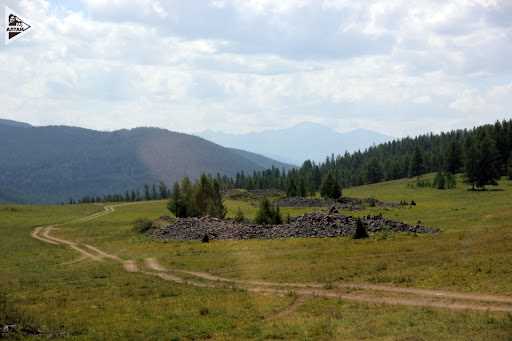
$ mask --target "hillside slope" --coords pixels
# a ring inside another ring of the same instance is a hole
[[[185,176],[196,178],[203,172],[213,174],[219,173],[231,176],[242,170],[248,172],[265,169],[269,164],[278,167],[290,167],[284,164],[262,157],[255,161],[253,157],[244,157],[243,153],[225,148],[195,136],[154,128],[140,128],[110,132],[102,132],[80,128],[59,126],[35,127],[0,123],[1,142],[0,147],[0,201],[9,201],[39,203],[56,202],[88,195],[99,195],[108,193],[123,192],[128,189],[140,188],[144,183],[154,183],[162,180],[169,184]]]

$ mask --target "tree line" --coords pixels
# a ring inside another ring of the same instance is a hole
[[[234,187],[249,189],[263,189],[276,188],[287,192],[288,196],[304,196],[321,191],[326,181],[331,181],[330,176],[342,188],[410,177],[418,177],[426,173],[437,172],[436,186],[444,188],[453,187],[454,174],[463,172],[465,181],[474,189],[480,189],[493,184],[504,174],[512,178],[512,120],[505,120],[471,129],[455,130],[438,134],[424,134],[414,138],[408,137],[373,146],[363,151],[327,157],[324,162],[316,163],[308,159],[300,167],[287,171],[275,168],[246,175],[240,171],[233,180]]]
[[[69,204],[82,203],[93,203],[116,202],[134,202],[139,201],[160,200],[169,198],[172,192],[162,180],[157,184],[151,184],[153,185],[144,184],[143,189],[132,190],[128,190],[123,193],[111,194],[100,196],[84,196],[78,200],[70,199]]]

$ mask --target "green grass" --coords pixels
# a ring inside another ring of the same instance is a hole
[[[2,205],[0,209],[0,226],[2,253],[0,260],[0,292],[6,294],[8,303],[28,323],[67,339],[183,339],[291,339],[468,340],[510,340],[512,333],[512,317],[508,315],[379,305],[358,304],[337,300],[309,298],[296,312],[276,320],[264,319],[288,305],[293,297],[254,294],[238,290],[193,288],[142,275],[125,273],[118,264],[87,261],[65,265],[80,256],[66,247],[47,245],[29,237],[34,226],[67,221],[101,210],[95,205],[57,206],[22,206]],[[208,244],[197,242],[157,242],[132,231],[132,222],[140,218],[155,218],[167,214],[165,202],[152,202],[119,208],[114,213],[89,222],[64,225],[58,232],[59,236],[88,243],[127,259],[141,260],[147,257],[157,257],[162,264],[185,269],[203,270],[233,278],[332,283],[339,281],[361,281],[419,287],[508,294],[512,294],[512,185],[510,181],[501,181],[501,191],[471,192],[459,184],[458,189],[442,191],[428,188],[410,188],[406,185],[414,180],[402,180],[344,190],[345,196],[372,197],[387,201],[416,200],[417,207],[347,213],[354,215],[382,213],[387,217],[441,228],[442,232],[436,236],[375,234],[370,240],[354,241],[348,238],[230,241],[215,241]],[[256,203],[228,200],[226,204],[232,216],[240,206],[247,218],[255,215]],[[299,215],[308,210],[283,208],[283,214]]]
[[[225,200],[224,204],[228,210],[227,217],[232,219],[236,214],[237,210],[240,208],[244,214],[245,218],[252,220],[255,218],[259,203],[257,201],[251,202],[247,201]],[[305,213],[317,211],[323,208],[307,207],[302,208],[288,207],[280,207],[281,213],[284,219],[286,219],[287,215],[293,216],[297,216],[301,215]]]

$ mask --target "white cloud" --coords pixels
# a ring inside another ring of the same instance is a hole
[[[405,135],[431,129],[440,130],[452,125],[471,126],[475,123],[506,116],[511,105],[512,43],[512,5],[505,1],[456,0],[452,1],[418,1],[413,8],[407,1],[286,0],[280,1],[262,0],[168,1],[146,0],[82,0],[82,7],[66,8],[44,0],[7,0],[7,4],[35,22],[33,31],[15,44],[0,47],[1,103],[6,117],[43,124],[56,123],[75,124],[102,129],[113,129],[143,125],[156,125],[176,130],[195,131],[209,128],[238,131],[258,130],[305,120],[331,123],[343,129],[363,126],[374,127],[393,135]]]
[[[488,90],[483,92],[473,89],[465,91],[452,102],[449,106],[454,109],[463,113],[479,116],[482,118],[487,118],[490,120],[503,118],[502,117],[506,114],[512,113],[512,83],[509,84],[494,86]]]

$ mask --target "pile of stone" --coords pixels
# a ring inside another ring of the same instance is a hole
[[[234,189],[230,189],[222,193],[224,198],[228,199],[237,200],[243,200],[252,201],[254,200],[258,201],[266,197],[269,198],[276,198],[283,197],[287,194],[280,190],[270,189],[252,190]]]
[[[334,205],[335,201],[330,199],[316,198],[292,197],[288,197],[279,200],[275,203],[282,207],[325,207]]]
[[[8,324],[4,325],[0,325],[0,337],[6,337],[10,334],[12,334],[16,332],[17,330],[17,325],[15,324]]]
[[[4,325],[0,324],[0,339],[6,338],[7,339],[19,339],[28,338],[31,336],[42,336],[43,332],[37,328],[28,325],[6,324]],[[51,338],[60,336],[64,336],[64,333],[56,334],[51,334],[46,334],[47,338]]]
[[[397,203],[384,202],[373,198],[363,198],[365,199],[355,198],[343,197],[335,201],[331,199],[315,198],[291,197],[281,199],[276,202],[280,207],[327,207],[334,206],[340,210],[349,210],[353,211],[362,210],[369,207],[376,207],[383,208],[398,207],[401,205]]]
[[[207,235],[209,240],[234,239],[234,240],[257,239],[301,238],[314,237],[329,237],[352,236],[355,231],[357,219],[351,216],[346,216],[338,214],[314,213],[308,213],[292,219],[289,223],[278,225],[260,225],[248,223],[238,223],[231,220],[224,220],[210,217],[169,219],[169,224],[160,228],[150,230],[149,234],[158,239],[169,240],[201,240]],[[379,215],[363,217],[362,221],[366,226],[369,232],[387,231],[392,232],[425,233],[437,233],[439,230],[419,225],[410,225],[400,222],[390,220]]]

